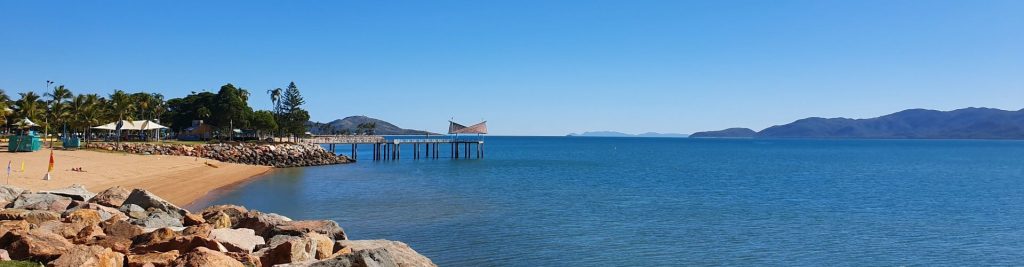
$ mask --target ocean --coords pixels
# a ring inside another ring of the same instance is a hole
[[[846,265],[1024,265],[1024,141],[912,140],[797,140],[563,137],[487,137],[485,159],[411,159],[411,151],[404,152],[401,162],[372,162],[368,145],[360,154],[364,160],[350,165],[281,169],[216,196],[212,203],[232,203],[297,219],[331,219],[339,222],[352,239],[386,239],[403,241],[441,266],[555,266],[804,265],[823,266]],[[348,146],[337,149],[347,154]]]

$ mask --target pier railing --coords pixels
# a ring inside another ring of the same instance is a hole
[[[301,139],[303,142],[317,144],[373,144],[386,142],[385,138],[381,136],[337,135],[314,135],[310,137]]]
[[[464,136],[441,136],[434,138],[394,138],[389,140],[383,136],[335,135],[314,135],[300,140],[302,142],[327,146],[328,151],[336,151],[337,145],[350,145],[351,149],[350,157],[354,159],[358,157],[358,144],[371,144],[373,148],[373,160],[396,160],[401,158],[402,145],[411,145],[413,159],[428,158],[441,158],[440,144],[449,144],[450,157],[455,159],[462,158],[471,158],[474,147],[476,158],[484,158],[484,143],[482,137]]]

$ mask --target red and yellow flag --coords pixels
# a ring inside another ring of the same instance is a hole
[[[52,172],[54,168],[54,155],[52,149],[51,151],[49,161],[48,172]]]

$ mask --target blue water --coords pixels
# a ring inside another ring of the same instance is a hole
[[[1024,265],[1024,141],[895,140],[738,140],[534,137],[488,137],[485,160],[403,160],[399,162],[361,162],[350,165],[279,170],[221,196],[214,203],[234,203],[299,219],[334,219],[355,239],[388,239],[404,241],[442,266],[555,266],[762,265]],[[369,159],[369,150],[359,153]]]

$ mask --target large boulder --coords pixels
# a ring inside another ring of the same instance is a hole
[[[181,231],[182,235],[195,235],[208,238],[214,228],[211,224],[198,224],[200,225],[195,225],[187,227]]]
[[[123,238],[128,239],[132,239],[142,234],[143,232],[141,228],[126,221],[120,220],[110,220],[99,223],[99,225],[107,236],[114,236]]]
[[[208,222],[212,216],[220,216],[216,213],[221,212],[228,217],[229,221],[229,227],[234,225],[238,223],[239,219],[243,217],[248,211],[245,207],[234,205],[216,205],[205,208],[201,213]]]
[[[175,217],[174,215],[164,212],[152,212],[145,218],[137,219],[132,222],[145,228],[153,228],[176,227],[183,227],[182,220],[181,222],[180,217]]]
[[[307,233],[306,236],[313,240],[316,244],[315,257],[317,259],[324,259],[332,257],[334,253],[333,247],[334,249],[335,242],[325,235],[318,233]]]
[[[68,213],[64,219],[65,222],[74,223],[80,223],[97,224],[101,222],[102,220],[100,213],[96,210],[86,209],[78,209]]]
[[[270,239],[266,247],[256,252],[255,255],[259,257],[264,266],[272,266],[278,264],[282,264],[307,261],[315,259],[317,242],[310,238],[302,236],[297,236],[279,235]]]
[[[245,267],[242,263],[229,256],[228,256],[221,252],[201,247],[183,255],[174,261],[173,266],[180,267],[203,267],[207,266],[230,267]]]
[[[71,198],[64,196],[51,194],[33,193],[25,193],[16,198],[10,206],[11,208],[33,210],[46,210],[58,212],[64,212],[69,207],[72,202]]]
[[[175,217],[180,218],[189,212],[155,195],[148,191],[140,189],[134,189],[121,206],[128,205],[136,205],[147,211],[157,210],[162,211]]]
[[[90,199],[96,195],[96,194],[89,191],[81,184],[74,184],[68,187],[52,190],[46,191],[42,191],[39,193],[49,194],[53,194],[68,197],[74,200],[82,201],[86,201]]]
[[[165,252],[156,252],[141,254],[127,255],[127,267],[166,267],[173,266],[174,261],[179,257],[180,253],[176,250]]]
[[[125,264],[123,263],[124,255],[107,248],[96,246],[77,245],[70,249],[55,260],[47,264],[48,267],[121,267]]]
[[[147,246],[168,241],[180,235],[173,230],[169,228],[162,228],[146,233],[141,233],[141,230],[139,230],[141,234],[136,235],[133,239],[133,246]]]
[[[140,219],[148,217],[148,212],[140,206],[133,204],[125,204],[118,208],[119,212],[124,213],[128,217],[134,219]]]
[[[335,221],[329,220],[306,220],[302,221],[293,221],[283,222],[275,226],[269,233],[274,236],[279,235],[285,235],[300,236],[309,233],[318,233],[323,234],[329,237],[333,240],[346,240],[347,237],[344,231]]]
[[[104,235],[105,236],[99,236],[91,240],[89,240],[84,244],[99,246],[112,249],[114,251],[125,254],[128,254],[132,245],[132,240],[125,237]]]
[[[259,235],[268,238],[273,236],[272,230],[278,225],[292,220],[288,218],[274,213],[264,213],[257,211],[249,211],[239,219],[235,227],[253,229],[257,235]]]
[[[3,238],[12,241],[4,247],[10,254],[11,258],[17,260],[27,260],[47,262],[56,259],[73,247],[73,244],[63,237],[57,234],[36,229],[25,232],[9,232]]]
[[[226,252],[225,254],[230,257],[242,263],[246,266],[253,266],[255,267],[264,266],[258,257],[250,253],[236,252]]]
[[[66,239],[74,241],[83,241],[77,238],[82,234],[85,239],[93,236],[102,235],[103,232],[101,228],[94,224],[78,222],[74,223],[67,223],[54,220],[43,222],[37,225],[36,229],[42,230],[59,235]]]
[[[8,185],[0,185],[0,207],[5,207],[11,203],[19,196],[27,191],[27,190],[20,188]]]
[[[127,189],[123,188],[119,186],[115,186],[107,189],[99,193],[92,198],[88,202],[102,205],[110,207],[118,207],[122,206],[125,201],[132,192]]]
[[[256,235],[252,229],[243,228],[235,229],[226,228],[222,229],[212,229],[208,237],[219,242],[225,246],[230,252],[238,252],[251,253],[257,246],[266,244],[264,238]]]
[[[184,216],[182,221],[184,226],[193,226],[203,224],[207,221],[203,218],[201,214],[197,214],[189,213]]]
[[[225,213],[221,211],[218,211],[213,213],[204,219],[204,221],[209,222],[214,228],[218,229],[225,228],[229,228],[233,226],[230,216]]]
[[[191,251],[197,248],[206,248],[221,252],[227,252],[228,250],[220,243],[214,240],[197,236],[179,236],[166,241],[135,247],[131,250],[134,252],[140,253],[160,251],[163,252],[174,250],[183,251]]]
[[[419,254],[403,243],[395,241],[379,240],[362,240],[356,241],[344,240],[337,243],[348,246],[346,250],[351,250],[351,252],[340,254],[335,257],[321,261],[300,263],[284,265],[279,265],[282,267],[286,266],[295,267],[299,266],[308,267],[424,267],[432,267],[437,266],[429,259]]]
[[[5,221],[0,221],[0,237],[4,236],[9,232],[13,232],[17,231],[20,232],[24,232],[30,230],[31,226],[27,221],[21,220],[7,220]]]
[[[24,220],[32,224],[41,224],[47,221],[56,221],[60,219],[60,214],[56,212],[52,211],[44,210],[33,210],[24,215]]]
[[[386,240],[344,240],[336,242],[335,247],[339,250],[351,250],[353,254],[365,251],[370,251],[377,250],[386,251],[394,260],[400,266],[436,266],[430,259],[420,254],[403,242]]]
[[[9,209],[0,209],[0,220],[24,220],[26,215],[30,212],[29,210],[21,209],[7,208]]]
[[[63,216],[67,216],[74,212],[80,210],[93,210],[97,211],[99,216],[101,220],[107,220],[113,217],[118,216],[123,216],[125,215],[115,208],[94,203],[86,203],[70,209],[65,212]]]

